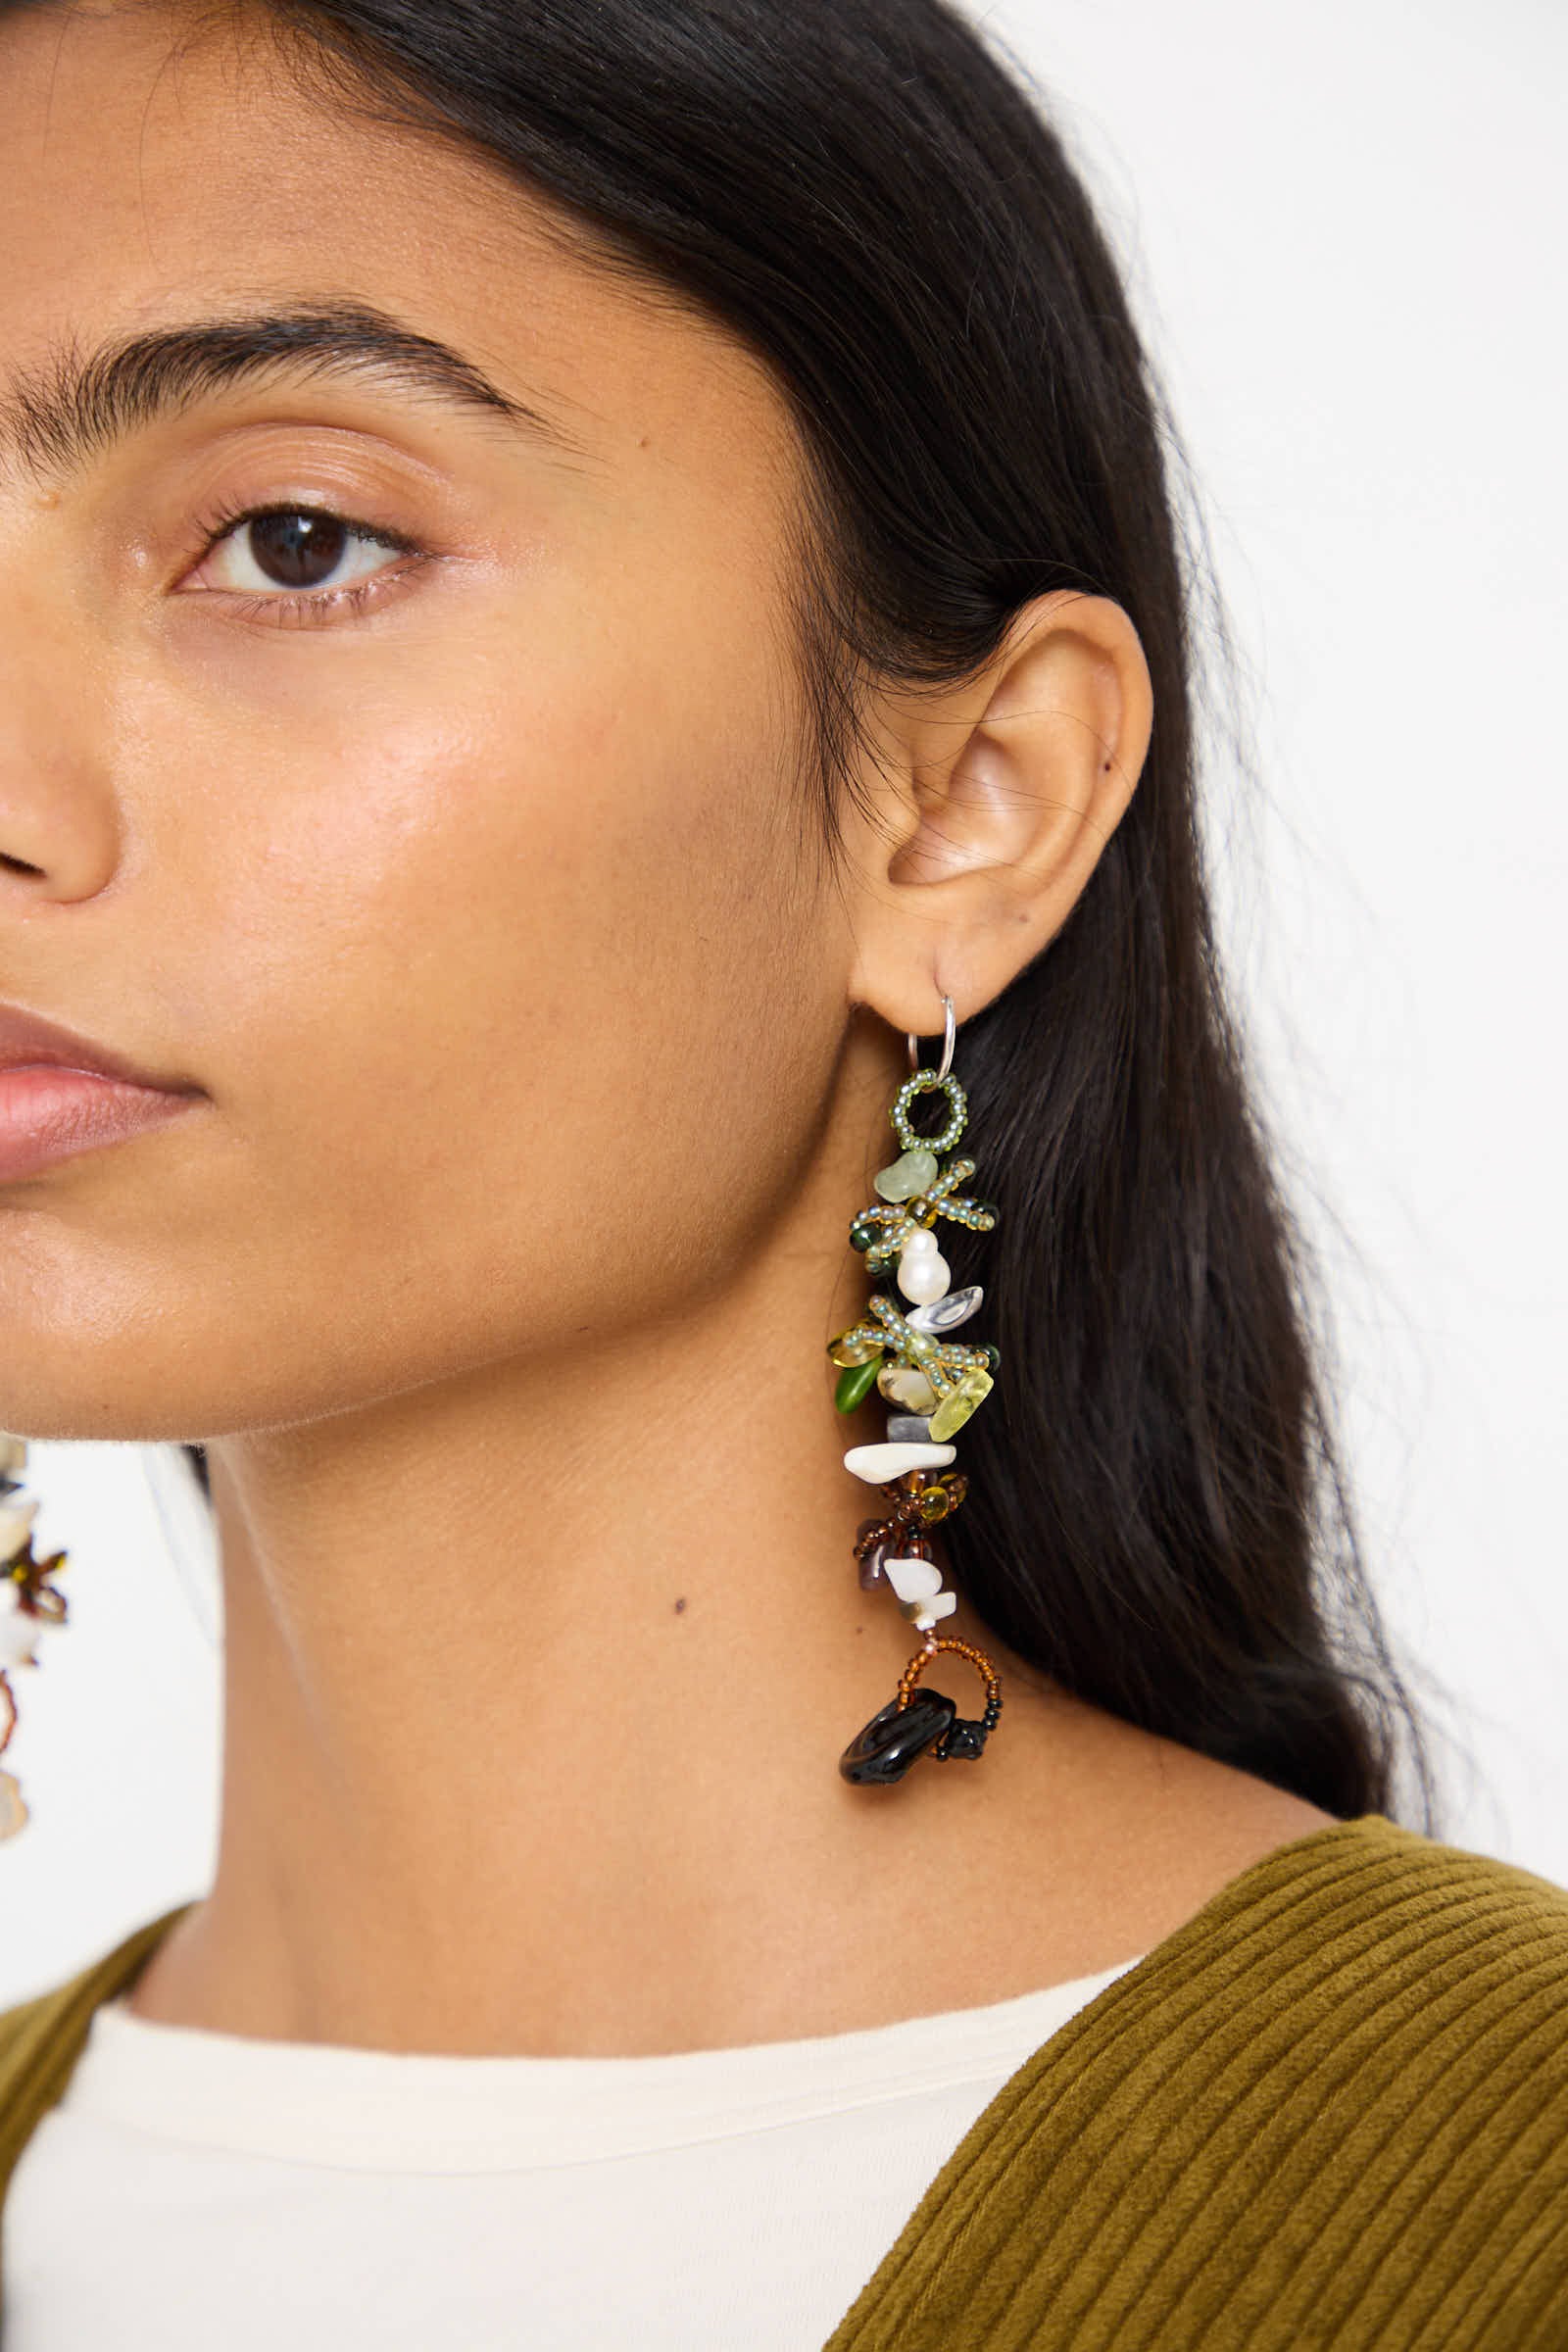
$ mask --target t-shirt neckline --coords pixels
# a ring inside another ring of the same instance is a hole
[[[1088,1975],[996,2002],[823,2035],[662,2054],[596,2057],[393,2052],[347,2045],[279,2041],[141,2018],[128,2008],[129,1988],[99,2004],[61,2104],[82,2117],[165,2140],[289,2162],[382,2172],[474,2172],[604,2161],[801,2123],[829,2113],[982,2082],[1001,2082],[1060,2026],[1146,1955],[1141,1954]]]

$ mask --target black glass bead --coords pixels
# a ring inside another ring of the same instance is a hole
[[[841,1776],[852,1783],[880,1785],[899,1781],[925,1749],[930,1746],[952,1726],[956,1712],[956,1701],[939,1691],[922,1688],[915,1690],[906,1706],[901,1710],[896,1696],[877,1712],[841,1755]]]
[[[942,1743],[941,1754],[943,1758],[977,1758],[983,1750],[989,1727],[979,1720],[957,1718],[952,1724]]]

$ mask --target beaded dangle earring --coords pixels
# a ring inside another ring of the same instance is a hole
[[[33,1653],[41,1628],[65,1623],[68,1613],[67,1599],[45,1580],[66,1563],[64,1550],[37,1561],[31,1553],[31,1527],[39,1506],[37,1499],[20,1503],[12,1499],[22,1482],[13,1474],[25,1466],[26,1441],[8,1433],[0,1433],[0,1754],[7,1747],[19,1713],[8,1676],[17,1665],[39,1663]],[[17,1776],[0,1768],[0,1841],[20,1832],[29,1817]]]
[[[839,1771],[852,1784],[882,1785],[900,1780],[919,1757],[978,1759],[1002,1709],[1000,1678],[985,1652],[963,1641],[938,1637],[934,1628],[956,1607],[956,1594],[944,1589],[927,1532],[951,1517],[967,1493],[968,1478],[950,1469],[956,1452],[950,1440],[990,1393],[1001,1359],[995,1346],[969,1347],[947,1338],[980,1307],[981,1286],[955,1291],[933,1228],[940,1216],[984,1233],[998,1222],[996,1206],[961,1194],[977,1163],[963,1155],[938,1161],[956,1145],[967,1121],[967,1099],[952,1068],[956,1025],[951,998],[944,996],[945,1037],[940,1066],[921,1068],[915,1035],[906,1037],[911,1070],[887,1115],[903,1151],[873,1181],[879,1200],[855,1217],[848,1236],[873,1281],[892,1273],[906,1307],[885,1291],[872,1294],[863,1318],[829,1342],[827,1355],[839,1369],[834,1403],[844,1413],[855,1411],[874,1387],[890,1406],[884,1443],[852,1447],[843,1455],[846,1469],[880,1491],[885,1509],[860,1524],[854,1548],[861,1589],[890,1591],[925,1641],[899,1677],[897,1691],[842,1753]],[[918,1684],[928,1664],[943,1651],[956,1654],[975,1668],[985,1686],[985,1710],[976,1720],[959,1718],[953,1698]],[[926,1091],[944,1095],[950,1115],[939,1133],[922,1137],[909,1123],[910,1104]]]

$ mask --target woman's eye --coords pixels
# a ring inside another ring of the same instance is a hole
[[[277,617],[305,607],[362,603],[389,569],[383,559],[389,554],[418,555],[416,544],[405,535],[374,528],[323,508],[276,505],[219,518],[207,525],[207,546],[194,577],[202,587],[242,597],[253,611],[278,607]]]

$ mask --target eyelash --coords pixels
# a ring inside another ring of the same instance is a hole
[[[345,612],[355,618],[385,591],[388,582],[405,580],[431,559],[430,551],[407,534],[376,527],[340,511],[303,501],[274,501],[236,509],[226,508],[201,517],[195,526],[204,541],[194,568],[198,568],[221,541],[247,522],[278,514],[301,515],[343,523],[355,536],[415,559],[400,570],[375,572],[362,581],[341,589],[265,594],[223,590],[203,592],[220,596],[242,618],[261,618],[275,626],[323,625],[327,613]]]

